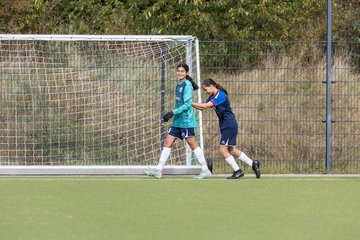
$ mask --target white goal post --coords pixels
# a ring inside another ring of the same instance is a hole
[[[169,124],[162,121],[163,114],[174,107],[176,79],[176,65],[185,62],[190,66],[190,74],[200,86],[200,72],[199,43],[197,38],[192,36],[128,35],[38,35],[0,34],[0,175],[35,175],[132,174],[141,174],[147,166],[157,164]],[[171,156],[164,170],[164,174],[196,174],[201,171],[190,149],[184,142],[177,140],[173,147]],[[200,145],[203,149],[202,122],[201,111],[196,111],[197,122],[196,135]],[[201,102],[200,89],[194,96],[194,100]]]

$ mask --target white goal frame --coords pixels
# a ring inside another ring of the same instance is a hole
[[[195,48],[196,78],[199,86],[201,85],[200,76],[199,40],[195,36],[185,35],[182,36],[178,35],[56,35],[34,34],[0,34],[0,41],[8,41],[12,40],[17,41],[29,40],[44,41],[150,41],[178,41],[187,42],[186,53],[186,62],[190,67],[193,63],[192,48],[194,43]],[[103,165],[81,166],[61,166],[41,165],[37,166],[21,165],[0,165],[0,176],[19,175],[31,176],[34,175],[104,175],[141,175],[148,165],[112,165],[108,166]],[[179,175],[198,174],[201,169],[199,165],[191,165],[192,157],[192,151],[188,145],[186,148],[186,165],[166,165],[163,171],[163,174],[172,174]],[[203,136],[202,113],[198,110],[198,125],[199,138],[198,140],[201,148],[204,149]],[[201,103],[201,91],[198,91],[197,100]],[[189,74],[192,75],[192,68]],[[183,143],[187,145],[185,141]]]

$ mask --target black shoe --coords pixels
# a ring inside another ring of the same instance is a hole
[[[256,177],[256,178],[260,178],[261,173],[260,170],[260,161],[258,160],[254,160],[252,164],[252,169],[254,170]]]
[[[236,171],[233,173],[234,174],[230,176],[226,179],[239,179],[239,178],[244,176],[244,172],[240,169]]]

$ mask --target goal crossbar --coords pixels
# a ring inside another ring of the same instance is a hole
[[[26,40],[49,41],[151,41],[157,42],[162,41],[172,41],[185,42],[195,40],[195,37],[187,35],[182,36],[176,35],[53,35],[31,34],[0,34],[0,40]]]

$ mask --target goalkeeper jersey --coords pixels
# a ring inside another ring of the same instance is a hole
[[[177,84],[176,88],[175,109],[171,111],[174,113],[174,119],[171,127],[186,128],[195,128],[196,126],[196,121],[194,113],[192,106],[192,95],[194,91],[193,87],[190,81],[189,80],[185,80]]]

